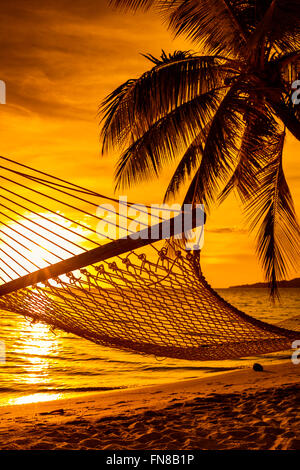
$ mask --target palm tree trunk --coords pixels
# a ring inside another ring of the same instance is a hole
[[[271,103],[272,106],[277,115],[281,120],[288,130],[300,141],[300,122],[295,115],[293,109],[284,104],[282,101],[277,101],[272,100]]]

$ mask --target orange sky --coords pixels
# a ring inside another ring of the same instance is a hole
[[[1,61],[0,79],[5,80],[7,87],[7,105],[0,105],[1,124],[0,129],[1,154],[110,195],[113,195],[113,174],[116,155],[100,158],[99,131],[97,112],[101,100],[118,85],[129,78],[134,78],[149,68],[147,60],[138,53],[143,52],[159,55],[161,50],[196,49],[192,44],[181,39],[173,41],[171,35],[162,24],[160,18],[154,14],[124,14],[108,8],[106,0],[52,0],[43,2],[35,0],[15,0],[1,5],[0,49]],[[214,210],[206,226],[206,237],[203,252],[203,268],[208,280],[216,287],[224,287],[238,283],[254,282],[262,279],[262,273],[255,256],[253,238],[248,236],[238,204],[233,196],[218,209]],[[300,173],[298,159],[300,144],[293,138],[289,136],[285,153],[285,168],[298,212],[300,208]],[[148,203],[160,203],[172,169],[167,169],[159,180],[140,185],[128,192],[128,199]]]

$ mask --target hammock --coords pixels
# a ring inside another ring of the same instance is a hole
[[[182,249],[182,242],[176,238],[182,231],[175,222],[182,214],[158,207],[152,211],[151,228],[156,230],[157,240],[151,240],[144,235],[149,229],[148,208],[141,205],[134,206],[141,215],[137,225],[130,203],[122,199],[121,209],[118,201],[0,156],[0,172],[1,184],[0,207],[0,309],[21,314],[32,322],[45,322],[53,331],[57,328],[90,340],[98,344],[138,353],[166,357],[194,360],[212,360],[236,358],[289,349],[293,341],[300,338],[298,332],[262,322],[242,312],[221,298],[206,281],[201,271],[199,252]],[[166,221],[171,228],[173,237],[163,241]],[[192,213],[191,228],[196,227],[195,214]]]

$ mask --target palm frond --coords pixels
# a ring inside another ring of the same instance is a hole
[[[257,175],[258,171],[266,166],[273,159],[273,147],[269,145],[271,140],[279,127],[273,116],[267,104],[263,102],[248,110],[250,111],[244,117],[246,124],[243,135],[240,148],[238,154],[238,163],[233,174],[222,191],[218,198],[220,203],[230,194],[232,190],[236,190],[242,202],[245,203],[258,188],[258,182]]]
[[[202,44],[210,53],[221,53],[225,51],[228,54],[233,53],[237,55],[246,43],[245,33],[236,14],[233,2],[226,0],[187,0],[174,2],[174,6],[170,9],[167,4],[164,9],[169,21],[169,27],[178,35],[182,34],[198,44]]]
[[[300,77],[300,49],[292,52],[284,53],[280,52],[273,55],[269,62],[269,66],[272,70],[276,70],[277,76],[279,76],[286,93],[290,95],[291,91],[291,87],[292,83]]]
[[[236,166],[236,161],[239,147],[243,132],[244,126],[243,115],[247,111],[249,106],[245,97],[240,95],[239,83],[237,81],[229,90],[219,106],[212,120],[205,142],[200,165],[188,189],[184,202],[190,204],[203,203],[208,210],[219,191],[220,184],[225,182]]]
[[[150,53],[146,54],[141,53],[141,55],[157,66],[162,65],[168,64],[168,63],[189,58],[190,58],[196,55],[189,50],[190,51],[184,51],[176,50],[172,53],[166,53],[163,49],[160,57],[156,57],[151,54]]]
[[[300,58],[300,49],[290,52],[283,52],[285,53],[280,52],[276,54],[271,58],[270,63],[273,65],[278,66],[283,69],[284,68],[289,65],[292,64],[299,62]]]
[[[165,194],[164,198],[164,202],[166,202],[178,192],[180,188],[184,185],[186,181],[191,175],[193,171],[196,167],[200,165],[202,156],[203,154],[204,144],[207,132],[205,127],[205,129],[197,135],[184,154],[179,163],[170,181]]]
[[[291,53],[298,49],[300,37],[300,25],[299,2],[294,0],[274,0],[269,2],[269,5],[261,19],[254,29],[252,34],[248,41],[247,48],[247,55],[251,64],[260,65],[262,69],[271,51]]]
[[[291,90],[288,92],[285,88],[284,83],[281,86],[281,93],[278,97],[278,93],[274,94],[272,89],[270,90],[265,90],[266,95],[268,102],[273,109],[276,116],[281,120],[284,125],[296,138],[296,139],[300,140],[300,111],[299,106],[294,106],[291,100]]]
[[[265,273],[266,278],[270,285],[270,292],[273,299],[278,295],[277,281],[285,279],[290,269],[296,267],[299,261],[300,252],[299,248],[300,236],[300,228],[297,220],[294,206],[291,194],[283,172],[282,160],[285,132],[281,134],[274,135],[273,140],[270,144],[273,150],[273,159],[257,175],[260,187],[246,205],[245,209],[247,217],[251,230],[257,230],[257,252]]]
[[[101,106],[102,116],[101,122],[103,123],[101,134],[103,139],[102,146],[102,154],[111,147],[121,147],[126,139],[127,139],[131,129],[130,122],[130,116],[128,116],[126,120],[127,106],[126,104],[127,100],[127,96],[134,87],[136,80],[132,79],[122,84],[106,97]],[[119,119],[122,115],[123,119]]]
[[[110,5],[114,7],[119,8],[125,10],[131,10],[136,11],[137,9],[141,9],[145,11],[152,7],[156,2],[158,0],[109,0]]]
[[[270,43],[276,48],[278,48],[286,53],[297,51],[300,47],[300,15],[299,0],[277,0],[272,2],[274,5],[274,10],[272,16],[272,20],[269,26],[269,30],[267,36]]]
[[[156,122],[139,138],[134,141],[125,151],[121,156],[118,162],[116,174],[116,188],[127,187],[144,180],[152,176],[157,176],[163,163],[168,163],[187,148],[192,140],[196,137],[212,118],[218,108],[222,95],[222,91],[218,90],[211,90],[178,107]]]
[[[270,54],[269,41],[266,40],[271,28],[272,28],[273,22],[274,11],[276,8],[276,1],[272,1],[269,5],[260,21],[256,26],[252,34],[248,40],[247,47],[247,54],[249,58],[250,63],[254,65],[263,65],[265,59],[268,59],[268,55],[266,58],[266,49]]]
[[[158,120],[179,106],[193,99],[201,94],[220,86],[223,82],[224,76],[234,75],[237,64],[219,57],[197,56],[177,51],[177,53],[159,60],[157,65],[137,79],[128,81],[119,87],[105,99],[100,109],[103,124],[102,133],[103,144],[102,148],[103,152],[120,147],[122,150],[133,141],[139,138]]]

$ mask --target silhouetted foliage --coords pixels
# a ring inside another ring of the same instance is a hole
[[[126,82],[109,95],[102,104],[103,122],[103,152],[118,148],[122,153],[116,170],[116,188],[127,187],[148,178],[159,175],[162,167],[177,157],[180,161],[166,191],[165,200],[176,194],[181,187],[189,181],[184,203],[205,203],[207,210],[217,198],[222,202],[234,189],[243,202],[251,230],[257,230],[257,251],[270,285],[272,298],[277,294],[277,281],[284,278],[290,268],[295,266],[299,258],[299,244],[300,232],[291,195],[283,171],[282,158],[286,128],[300,141],[300,108],[291,103],[291,83],[298,78],[300,67],[300,8],[297,0],[111,0],[114,6],[127,9],[143,9],[156,8],[168,22],[170,29],[177,35],[184,35],[201,49],[203,55],[180,51],[169,54],[163,51],[161,57],[156,58],[149,54],[144,56],[155,65],[140,77]]]

